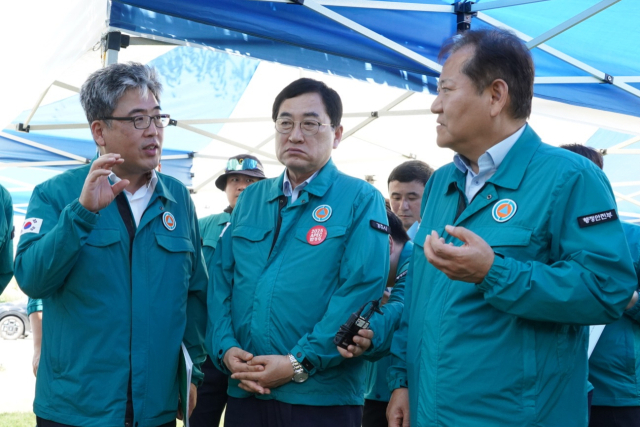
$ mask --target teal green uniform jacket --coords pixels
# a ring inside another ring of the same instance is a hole
[[[589,380],[594,386],[594,391],[592,404],[600,406],[640,406],[640,301],[630,309],[617,321],[606,326],[589,360]],[[627,223],[622,223],[632,257],[636,264],[636,268],[640,268],[640,226]]]
[[[204,359],[204,336],[206,325],[206,291],[208,279],[202,256],[200,236],[194,207],[187,190],[179,181],[159,173],[157,186],[136,230],[131,255],[129,249],[129,236],[115,201],[96,214],[85,209],[78,201],[90,164],[61,174],[36,187],[29,204],[27,218],[38,218],[41,224],[39,233],[22,233],[15,262],[16,278],[23,291],[32,298],[42,298],[46,307],[43,323],[42,352],[36,385],[34,412],[42,418],[65,424],[87,427],[122,427],[127,399],[127,387],[131,370],[134,414],[138,427],[154,427],[175,419],[178,399],[178,364],[181,342],[185,344],[196,366],[194,383],[203,378],[198,368]],[[168,212],[175,217],[175,229],[169,230],[163,223],[163,215]]]
[[[340,326],[365,303],[382,296],[388,272],[389,256],[388,235],[377,228],[371,221],[387,224],[384,198],[373,186],[361,180],[340,173],[330,159],[294,203],[287,203],[282,209],[280,230],[272,250],[280,199],[287,200],[282,191],[283,176],[254,183],[243,191],[233,212],[230,225],[217,245],[209,287],[209,316],[207,343],[213,362],[224,372],[228,373],[222,359],[228,348],[238,347],[257,355],[293,355],[300,361],[306,360],[313,365],[308,380],[300,384],[290,382],[272,390],[270,395],[258,395],[258,399],[275,399],[286,403],[321,406],[336,405],[362,405],[364,392],[364,362],[363,358],[343,359],[332,340]],[[325,227],[327,234],[326,240],[316,246],[308,243],[310,230],[318,226]],[[238,381],[229,379],[228,395],[242,399],[251,395],[238,387]],[[323,222],[315,221],[312,214],[321,205],[328,205],[333,213]]]
[[[4,187],[0,185],[0,207],[2,210],[0,213],[0,293],[1,295],[13,276],[13,239],[14,235],[13,218],[13,212],[12,199],[10,194]]]
[[[414,240],[414,253],[407,277],[404,316],[391,347],[395,360],[388,377],[391,390],[408,384],[412,427],[433,426],[587,426],[586,380],[587,376],[586,329],[582,325],[611,323],[620,317],[636,286],[637,280],[621,224],[613,215],[616,203],[607,177],[590,161],[574,153],[545,145],[528,125],[496,172],[457,218],[459,200],[464,197],[465,175],[452,164],[444,166],[430,178],[424,191],[421,226]],[[492,267],[479,285],[451,280],[425,260],[423,248],[425,237],[434,229],[449,243],[459,246],[463,243],[443,230],[447,224],[464,227],[478,234],[496,253]]]
[[[28,298],[27,310],[27,314],[28,316],[33,313],[36,312],[43,311],[43,308],[42,299],[36,299]]]
[[[366,353],[366,368],[365,399],[388,402],[391,394],[386,379],[387,371],[391,364],[391,357],[389,353],[394,332],[399,326],[404,306],[404,292],[405,282],[413,249],[413,242],[407,241],[404,246],[399,257],[395,283],[388,301],[381,309],[384,315],[375,314],[371,321],[370,328],[374,333],[374,337],[372,341],[372,350]]]
[[[225,229],[231,218],[231,214],[226,212],[212,215],[202,218],[198,221],[202,240],[202,249],[208,271],[212,271],[213,267],[213,256],[219,239],[222,233]]]

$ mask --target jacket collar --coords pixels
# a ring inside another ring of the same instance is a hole
[[[334,182],[338,174],[338,170],[331,158],[330,158],[326,164],[322,167],[315,178],[305,187],[305,191],[318,197],[322,197],[328,190]],[[286,170],[286,168],[281,175],[270,183],[270,187],[268,193],[268,200],[271,201],[285,194],[282,192],[284,177]]]
[[[499,187],[511,189],[517,189],[522,181],[527,168],[534,154],[542,143],[541,139],[533,130],[528,123],[523,133],[514,145],[509,151],[494,175],[487,181]],[[445,194],[449,194],[457,188],[464,192],[466,181],[466,175],[456,167],[451,167]]]
[[[158,196],[163,198],[171,202],[176,203],[176,201],[173,195],[169,189],[164,182],[166,177],[161,174],[157,174],[158,180],[156,187],[155,192]]]

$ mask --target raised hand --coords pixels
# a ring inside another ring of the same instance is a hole
[[[111,185],[108,178],[112,171],[113,166],[123,163],[124,161],[119,154],[107,154],[99,157],[93,163],[85,181],[79,200],[80,204],[89,211],[96,213],[110,204],[120,192],[122,192],[130,182],[124,179],[115,184]]]

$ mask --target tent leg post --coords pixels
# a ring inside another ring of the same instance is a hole
[[[472,17],[477,15],[472,12],[472,8],[473,2],[462,2],[461,0],[457,0],[454,5],[454,12],[457,17],[457,32],[460,33],[470,30]]]
[[[121,48],[125,48],[129,46],[130,42],[130,36],[126,35],[122,35],[118,30],[113,32],[109,32],[103,39],[104,54],[103,57],[103,65],[104,67],[118,62],[118,53]]]

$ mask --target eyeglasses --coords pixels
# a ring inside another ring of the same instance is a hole
[[[151,123],[152,118],[155,126],[159,128],[164,128],[164,127],[177,124],[177,121],[170,119],[170,114],[161,114],[153,116],[145,115],[141,115],[129,117],[104,117],[100,120],[112,120],[127,121],[131,121],[136,129],[145,129],[149,128]]]
[[[313,120],[305,120],[298,122],[292,120],[288,118],[280,118],[275,121],[275,128],[279,133],[286,134],[290,133],[293,129],[296,123],[299,123],[301,130],[304,135],[311,136],[316,134],[321,126],[331,126],[331,124],[320,123],[320,122]]]
[[[242,158],[238,159],[234,158],[228,160],[226,169],[232,171],[236,171],[258,169],[263,169],[260,165],[256,160],[249,158]]]

